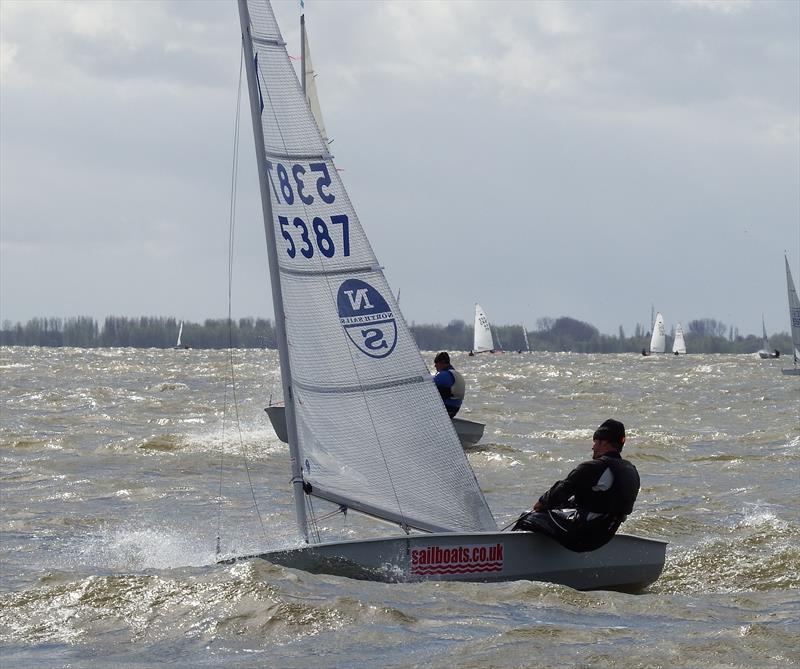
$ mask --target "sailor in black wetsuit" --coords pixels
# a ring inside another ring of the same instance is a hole
[[[516,531],[529,531],[547,534],[569,549],[578,552],[595,550],[609,541],[632,510],[640,487],[639,475],[634,465],[620,456],[625,440],[625,429],[621,422],[610,419],[603,422],[593,436],[593,459],[582,463],[569,473],[565,480],[556,482],[535,504],[532,511],[522,515],[512,529]]]

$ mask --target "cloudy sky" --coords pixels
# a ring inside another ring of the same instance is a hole
[[[695,0],[623,2],[383,2],[306,0],[306,13],[321,102],[336,164],[409,323],[470,321],[477,300],[495,324],[524,323],[532,330],[541,317],[573,316],[611,334],[648,324],[652,306],[664,313],[667,326],[712,317],[747,333],[760,333],[762,312],[769,331],[789,331],[783,253],[800,281],[800,2]],[[194,321],[228,314],[228,236],[240,50],[239,22],[234,0],[65,1],[0,1],[0,318],[20,322],[36,316],[170,315]],[[273,316],[249,116],[243,113],[238,176],[232,302],[233,316]],[[299,2],[273,3],[292,55],[299,55]]]

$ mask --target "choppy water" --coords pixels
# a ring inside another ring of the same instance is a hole
[[[271,394],[281,395],[276,356],[272,351],[236,351],[233,356],[237,421],[226,351],[108,350],[0,348],[2,495],[0,499],[0,665],[4,667],[387,667],[790,667],[800,662],[800,378],[780,375],[781,361],[763,361],[750,356],[667,356],[548,354],[454,357],[470,384],[466,416],[488,423],[484,441],[468,455],[499,523],[504,526],[574,464],[589,457],[592,430],[607,416],[619,417],[628,427],[627,455],[640,469],[644,487],[625,531],[669,540],[667,563],[661,579],[643,594],[583,593],[559,586],[528,582],[493,584],[379,584],[297,572],[258,561],[222,566],[214,563],[218,527],[223,554],[296,543],[286,447],[277,440],[262,409]],[[362,520],[331,520],[327,531],[352,537]]]

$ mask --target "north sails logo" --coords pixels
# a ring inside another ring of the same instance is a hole
[[[431,546],[424,548],[411,550],[411,574],[416,575],[433,575],[502,572],[504,564],[504,544],[498,543],[492,545],[470,545],[449,547]]]
[[[384,358],[394,350],[397,340],[397,323],[392,311],[385,299],[373,286],[359,279],[348,279],[342,283],[338,290],[337,305],[340,322],[351,340],[360,351],[373,358]]]

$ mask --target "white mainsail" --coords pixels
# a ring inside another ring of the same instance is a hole
[[[687,353],[685,342],[684,335],[681,324],[679,322],[675,329],[674,339],[673,346],[672,350],[674,354],[685,354]]]
[[[183,326],[183,322],[181,322],[179,328],[179,330],[176,343],[175,348],[182,348],[182,342],[181,342]]]
[[[305,534],[303,492],[411,528],[432,531],[493,531],[497,527],[426,367],[345,190],[320,129],[304,97],[270,5],[256,0],[240,0],[240,7],[275,310],[298,523]]]
[[[785,264],[787,284],[790,324],[792,340],[794,361],[796,366],[800,361],[800,300],[797,293],[790,269],[787,257],[785,255]]]
[[[656,315],[652,331],[650,346],[650,353],[664,353],[666,349],[666,339],[663,315],[659,311]]]
[[[477,353],[495,350],[490,323],[484,311],[480,305],[476,302],[475,307],[474,330],[474,339],[473,352]]]
[[[525,327],[523,323],[521,327],[522,327],[523,335],[526,351],[530,352],[530,347],[526,328]]]

